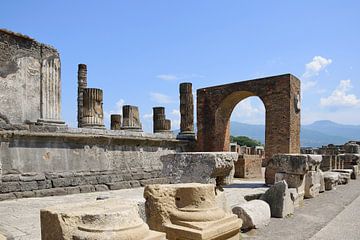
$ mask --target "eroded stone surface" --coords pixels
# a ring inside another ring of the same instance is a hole
[[[308,171],[305,175],[305,193],[304,197],[307,198],[313,198],[319,195],[321,186],[321,182],[322,174],[318,171]]]
[[[157,185],[150,185],[145,188],[144,192],[147,221],[151,229],[162,231],[167,233],[167,238],[171,240],[180,239],[231,239],[239,236],[241,221],[235,215],[228,213],[218,206],[216,202],[215,190],[215,186],[210,184],[187,183],[189,184]]]
[[[266,202],[270,205],[271,212],[271,216],[273,217],[277,217],[282,218],[290,215],[293,214],[294,210],[294,204],[291,198],[287,183],[284,180],[276,183],[263,194],[260,199]]]
[[[162,157],[163,167],[163,175],[170,177],[173,183],[189,183],[193,182],[202,183],[212,183],[218,185],[225,185],[231,183],[234,173],[234,161],[238,159],[238,154],[233,152],[184,152],[180,153],[170,154]]]
[[[41,230],[42,240],[52,240],[56,239],[63,240],[80,240],[111,239],[122,240],[165,239],[165,234],[156,232],[149,230],[148,226],[143,222],[138,213],[137,205],[129,203],[123,204],[120,199],[110,199],[106,200],[97,201],[73,204],[59,205],[40,210]]]
[[[245,230],[249,229],[258,228],[262,228],[266,226],[270,221],[271,215],[270,207],[268,203],[264,201],[260,200],[253,200],[239,205],[232,208],[232,212],[237,215],[241,220],[242,218],[243,223],[241,228]]]
[[[338,183],[339,181],[339,177],[340,173],[334,172],[324,172],[323,175],[324,173],[325,190],[333,190]]]

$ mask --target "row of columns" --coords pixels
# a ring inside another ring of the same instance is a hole
[[[96,88],[87,88],[87,66],[84,64],[78,64],[78,99],[77,97],[78,106],[77,119],[79,128],[105,128],[104,124],[103,101],[103,90]],[[181,83],[179,88],[180,96],[180,112],[181,116],[179,139],[195,139],[194,126],[194,112],[192,88],[192,83]],[[137,106],[125,105],[123,107],[123,117],[119,114],[111,114],[111,130],[121,130],[142,131],[142,126],[139,115],[139,110]],[[171,121],[165,117],[165,107],[153,107],[153,129],[154,133],[169,132],[171,131]]]

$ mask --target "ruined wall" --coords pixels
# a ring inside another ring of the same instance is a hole
[[[161,175],[162,165],[161,156],[176,152],[185,151],[189,147],[188,142],[176,140],[174,136],[167,134],[150,134],[134,132],[85,129],[68,129],[63,131],[59,130],[55,132],[37,131],[0,131],[0,181],[0,199],[6,199],[37,196],[59,195],[82,192],[112,190],[142,186],[151,183],[168,183],[168,179]]]
[[[60,118],[61,107],[60,98],[61,87],[60,78],[60,60],[58,52],[53,48],[47,45],[36,42],[34,39],[23,35],[0,29],[0,113],[5,116],[12,123],[18,124],[27,121],[34,122],[38,120],[45,120],[58,121]]]

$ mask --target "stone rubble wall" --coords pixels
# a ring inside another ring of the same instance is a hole
[[[190,147],[189,142],[177,140],[170,134],[149,134],[137,132],[85,129],[54,129],[50,127],[32,126],[33,130],[11,131],[0,131],[0,200],[28,197],[36,197],[60,195],[97,191],[113,190],[144,186],[148,184],[163,183],[169,183],[169,178],[161,173],[163,166],[160,160],[162,156],[178,152],[185,151]]]

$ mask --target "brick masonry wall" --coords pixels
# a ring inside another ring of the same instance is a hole
[[[261,156],[255,155],[249,155],[243,154],[245,155],[239,155],[238,161],[234,163],[235,167],[235,175],[233,176],[240,178],[261,178],[262,176],[261,168],[262,164],[262,160]]]
[[[131,133],[112,135],[107,134],[116,131],[86,130],[77,130],[60,132],[8,131],[0,131],[0,200],[28,197],[38,197],[97,191],[113,190],[136,187],[157,183],[169,183],[168,177],[161,174],[162,168],[161,156],[187,150],[190,146],[188,142],[176,140],[168,135],[136,133]]]

